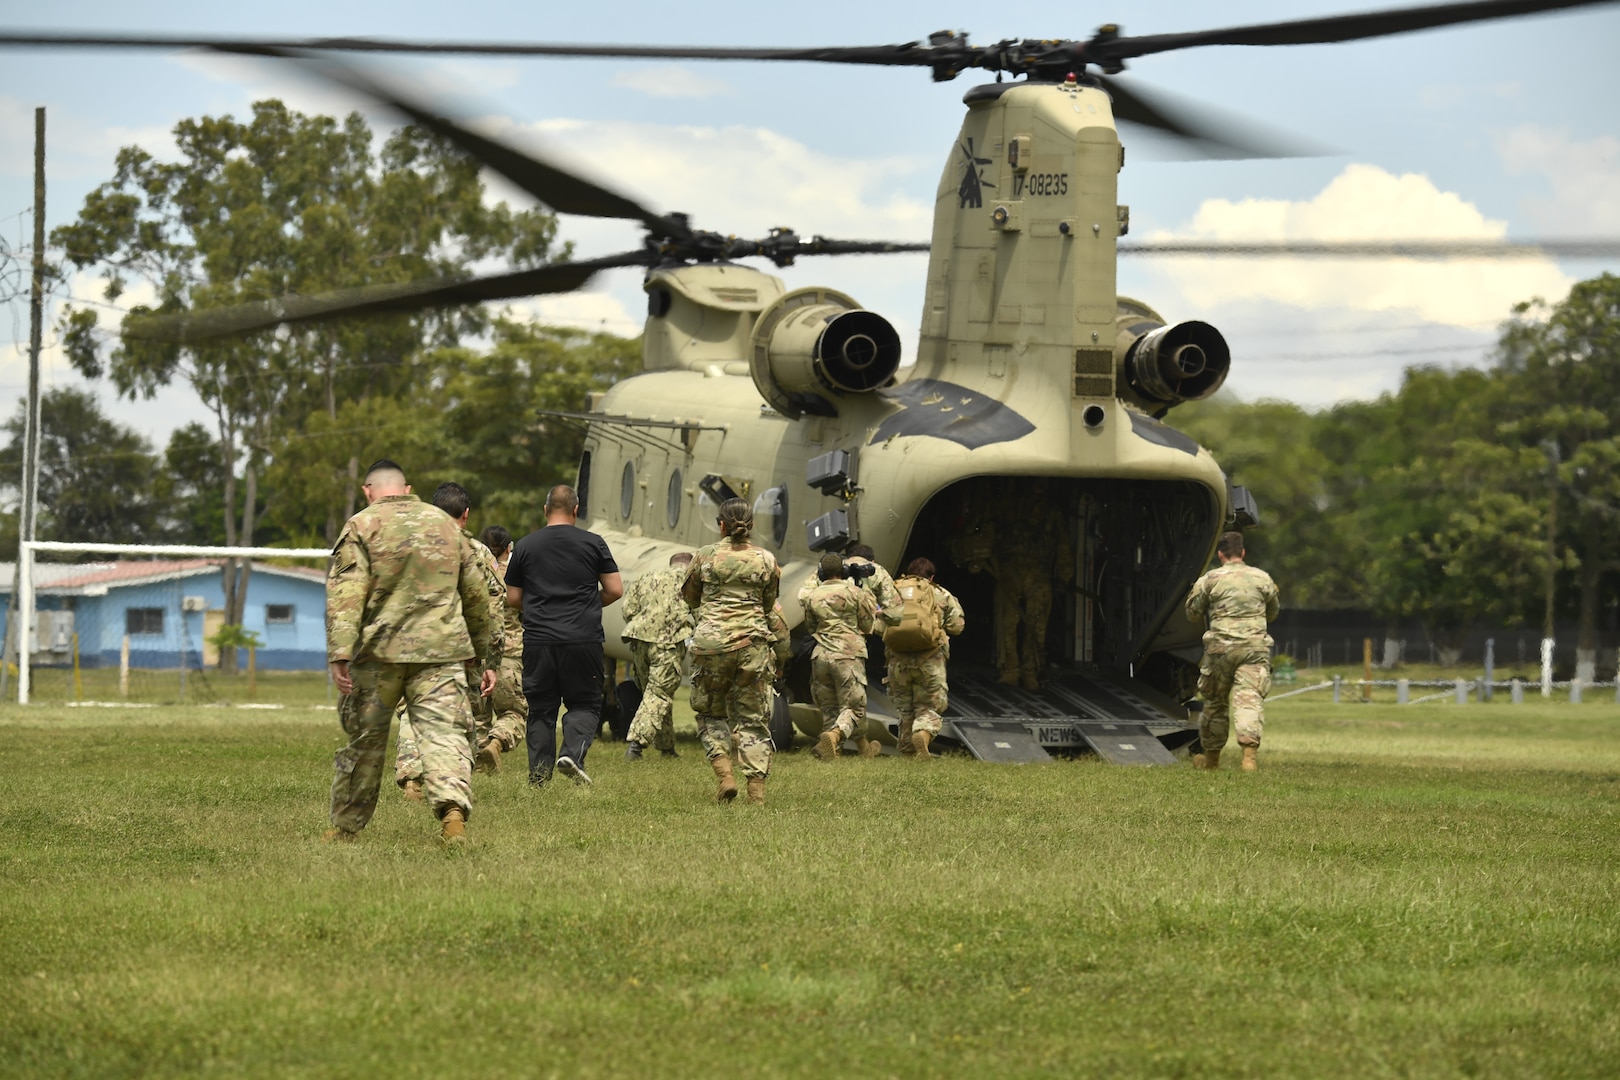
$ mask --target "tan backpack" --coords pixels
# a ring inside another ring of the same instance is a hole
[[[941,614],[934,587],[927,579],[914,576],[904,576],[894,581],[903,603],[900,623],[885,629],[883,637],[886,648],[893,651],[916,653],[930,652],[946,643],[947,636],[941,621]]]

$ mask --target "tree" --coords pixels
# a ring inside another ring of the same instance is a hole
[[[577,426],[539,416],[539,410],[582,412],[592,391],[604,390],[640,367],[640,341],[602,333],[530,325],[502,318],[493,327],[493,345],[486,350],[457,347],[429,350],[411,363],[413,391],[400,397],[343,403],[335,417],[313,412],[299,431],[287,435],[278,446],[267,479],[276,492],[269,518],[309,543],[325,529],[328,543],[334,542],[339,524],[321,513],[355,483],[338,462],[387,456],[402,463],[416,490],[425,495],[442,481],[454,480],[468,489],[476,508],[471,528],[498,522],[519,535],[542,522],[544,496],[553,483],[573,481],[583,438]]]
[[[142,436],[106,417],[92,393],[70,386],[48,389],[40,398],[39,468],[37,538],[72,542],[141,543],[156,539],[158,514],[152,492],[158,467],[150,446]],[[14,492],[20,487],[27,404],[24,400],[4,427],[11,440],[0,454],[0,473]]]
[[[1613,583],[1605,590],[1605,581],[1620,568],[1620,385],[1620,276],[1607,273],[1576,285],[1566,299],[1553,305],[1539,298],[1517,306],[1499,341],[1500,366],[1513,383],[1515,407],[1504,431],[1522,443],[1542,447],[1554,472],[1547,513],[1560,527],[1550,539],[1555,557],[1560,546],[1572,549],[1575,557],[1559,560],[1576,571],[1579,618],[1577,642],[1577,677],[1590,682],[1595,674],[1598,616],[1606,598],[1614,595]]]
[[[109,301],[137,282],[155,293],[156,306],[138,305],[132,312],[178,313],[358,285],[461,275],[476,260],[501,255],[522,266],[545,261],[555,237],[555,218],[539,210],[514,213],[503,203],[486,206],[477,164],[424,130],[406,126],[373,153],[371,132],[361,117],[306,117],[272,100],[257,102],[247,123],[228,117],[181,121],[174,130],[182,160],[164,164],[136,146],[118,152],[114,178],[88,196],[77,221],[52,233],[75,265],[103,269]],[[452,344],[463,330],[481,325],[477,312],[452,312],[304,324],[184,346],[128,337],[106,351],[97,337],[93,312],[68,311],[63,326],[69,357],[87,377],[108,373],[121,395],[148,396],[177,377],[186,380],[214,413],[222,479],[225,542],[255,544],[263,476],[279,443],[318,409],[335,422],[342,405],[402,391],[412,358],[428,343]],[[226,623],[240,623],[247,569],[244,562],[226,576]],[[358,483],[351,482],[327,511],[338,522],[352,512]],[[352,482],[360,463],[353,457],[345,463]]]

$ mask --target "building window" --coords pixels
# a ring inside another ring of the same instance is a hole
[[[290,624],[294,622],[294,606],[290,604],[271,604],[266,606],[266,624]]]
[[[164,608],[126,608],[126,633],[132,635],[161,635],[164,631]]]
[[[680,469],[676,467],[671,474],[668,486],[666,508],[666,519],[669,527],[673,528],[678,525],[682,507],[682,474]]]

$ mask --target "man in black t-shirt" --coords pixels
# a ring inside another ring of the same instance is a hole
[[[531,786],[542,786],[555,768],[579,784],[591,783],[584,769],[586,754],[600,725],[604,675],[602,609],[623,595],[622,577],[607,544],[598,535],[576,527],[579,497],[571,486],[559,485],[550,490],[546,504],[546,527],[525,536],[514,545],[505,578],[508,605],[520,607],[523,630],[523,691],[528,702],[527,737]],[[559,705],[564,705],[562,754],[557,756],[556,728]]]

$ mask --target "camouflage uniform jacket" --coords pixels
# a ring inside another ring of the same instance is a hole
[[[860,587],[871,596],[883,623],[891,626],[899,624],[902,618],[903,602],[893,578],[883,566],[866,559],[856,557],[847,561],[874,566],[874,573],[860,580]]]
[[[382,497],[348,520],[334,548],[327,581],[327,637],[329,662],[444,663],[478,658],[485,669],[499,664],[484,564],[471,545],[464,542],[459,528],[443,512],[411,495]]]
[[[628,588],[623,601],[623,614],[626,621],[620,638],[625,641],[636,640],[667,645],[679,644],[692,635],[694,625],[692,611],[681,595],[687,568],[676,566],[645,575],[635,580]]]
[[[504,648],[502,653],[505,657],[521,659],[523,652],[521,606],[513,606],[506,603],[506,592],[504,584],[506,565],[510,557],[510,547],[507,555],[496,563],[497,576],[503,584],[500,602],[504,636]]]
[[[700,549],[689,566],[682,587],[683,597],[696,614],[692,653],[697,656],[724,654],[772,638],[766,615],[776,603],[781,572],[772,553],[751,545],[739,548],[726,541]]]
[[[465,542],[471,546],[484,572],[484,582],[489,598],[490,619],[494,634],[491,655],[498,658],[507,651],[506,588],[501,577],[498,561],[488,547],[463,529],[461,535]]]
[[[816,641],[814,656],[819,659],[865,659],[867,655],[866,635],[871,633],[877,614],[876,604],[869,592],[846,579],[834,579],[822,583],[801,597],[805,613],[805,625]]]
[[[1206,573],[1193,585],[1185,604],[1187,616],[1195,622],[1207,620],[1208,628],[1202,639],[1206,648],[1263,642],[1268,648],[1272,643],[1266,627],[1267,622],[1276,618],[1279,612],[1279,597],[1277,587],[1266,572],[1237,561],[1223,565]]]
[[[791,632],[786,623],[780,602],[774,603],[767,619],[771,631],[772,645],[775,657],[776,671],[778,678],[785,674],[792,657]]]

